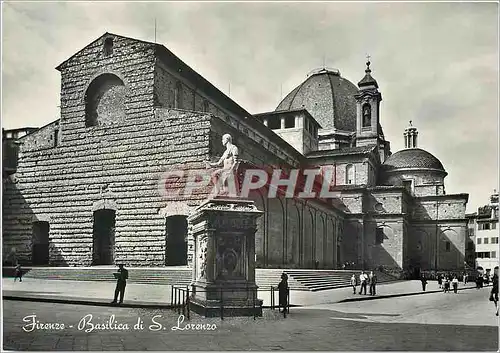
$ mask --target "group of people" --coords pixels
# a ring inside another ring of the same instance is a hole
[[[375,273],[372,270],[368,276],[363,270],[359,276],[359,286],[360,284],[359,294],[367,294],[367,287],[369,284],[369,292],[371,296],[376,295],[376,291],[377,277]],[[354,273],[351,278],[351,285],[353,288],[353,294],[356,294],[356,288],[358,284],[358,281]]]
[[[459,281],[457,277],[458,276],[453,276],[453,278],[450,276],[438,276],[438,280],[439,288],[443,289],[444,294],[445,293],[449,293],[450,291],[450,286],[454,287],[453,288],[453,292],[456,294],[458,291],[458,287]]]

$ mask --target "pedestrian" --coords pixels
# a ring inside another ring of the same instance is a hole
[[[22,270],[21,266],[17,261],[14,273],[15,274],[14,278],[14,282],[16,282],[17,278],[19,278],[19,281],[22,282]]]
[[[421,276],[422,290],[425,291],[426,291],[427,280],[423,275]]]
[[[377,278],[376,274],[372,271],[371,270],[369,278],[370,284],[370,295],[374,296],[375,294],[376,296],[376,290]]]
[[[356,277],[354,273],[353,273],[350,280],[351,285],[353,288],[353,294],[356,294],[356,286],[357,282],[356,281]]]
[[[281,307],[285,316],[286,315],[288,303],[288,290],[289,292],[288,283],[288,276],[287,274],[283,272],[281,276],[281,280],[279,284],[278,283],[279,299],[279,310],[281,313]]]
[[[444,280],[444,293],[448,293],[450,289],[450,282],[448,277],[445,277]]]
[[[362,293],[364,289],[364,295],[366,295],[367,287],[367,279],[368,279],[366,274],[362,271],[359,277],[360,283],[360,290],[359,294],[363,294]]]
[[[467,283],[468,277],[468,275],[466,272],[463,276],[463,281],[464,287]]]
[[[442,289],[443,279],[441,275],[442,274],[438,274],[438,281],[439,289]]]
[[[499,293],[498,295],[499,290],[498,285],[499,285],[498,281],[499,281],[498,271],[499,267],[497,265],[494,269],[494,274],[492,278],[492,289],[491,291],[489,300],[494,302],[496,311],[496,316],[498,316],[498,309]]]
[[[114,300],[110,303],[115,304],[117,303],[118,294],[120,294],[120,299],[119,304],[123,303],[125,289],[126,285],[126,281],[128,278],[128,270],[125,269],[123,264],[119,264],[119,268],[117,272],[114,273],[115,278],[117,279],[117,283],[114,296]]]
[[[458,288],[458,284],[459,282],[457,277],[455,276],[454,276],[452,281],[453,289],[454,293],[457,294]]]

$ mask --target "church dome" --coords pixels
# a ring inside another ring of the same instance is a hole
[[[335,69],[328,69],[324,68],[313,71],[309,74],[307,79],[288,94],[280,103],[275,111],[282,111],[302,109],[306,109],[324,129],[330,129],[334,128],[345,131],[354,132],[356,129],[356,102],[354,95],[358,92],[358,88],[351,82],[341,76],[339,71]]]
[[[388,171],[411,168],[414,169],[432,169],[440,171],[445,172],[445,170],[441,162],[434,156],[430,153],[422,149],[418,148],[409,148],[397,152],[391,155],[384,163],[384,169]]]

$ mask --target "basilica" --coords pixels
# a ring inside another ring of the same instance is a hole
[[[448,174],[439,159],[418,146],[418,129],[411,124],[395,138],[404,139],[405,149],[393,153],[384,133],[383,94],[368,61],[356,85],[341,75],[340,70],[324,68],[313,71],[277,105],[274,111],[256,114],[246,111],[162,45],[106,32],[55,68],[61,73],[60,118],[20,137],[9,131],[3,131],[3,259],[15,258],[29,265],[89,266],[122,262],[130,266],[171,266],[192,264],[194,247],[186,217],[208,196],[203,192],[165,199],[157,187],[162,174],[171,168],[200,169],[206,160],[216,161],[224,152],[220,137],[229,133],[238,147],[240,168],[255,168],[278,165],[290,169],[318,168],[332,170],[331,188],[339,195],[334,199],[309,199],[278,197],[271,198],[259,189],[249,195],[263,214],[259,219],[255,245],[257,267],[265,268],[300,268],[341,269],[347,265],[360,269],[381,269],[394,274],[418,274],[422,271],[463,270],[467,227],[465,212],[468,194],[446,194],[444,180]]]

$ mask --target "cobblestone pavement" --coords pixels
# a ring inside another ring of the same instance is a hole
[[[205,324],[205,330],[171,330],[177,326],[185,329],[187,319],[178,325],[179,315],[170,310],[155,310],[99,307],[13,301],[3,300],[4,320],[4,349],[19,350],[206,350],[327,350],[350,351],[395,350],[427,351],[446,350],[477,351],[496,351],[498,347],[498,327],[495,322],[492,304],[487,301],[489,289],[469,290],[456,294],[431,294],[403,298],[324,305],[292,309],[290,315],[286,319],[276,312],[266,311],[263,318],[227,318],[222,321],[218,318],[205,319],[193,314],[188,324]],[[113,314],[117,324],[128,324],[128,329],[118,330],[100,330],[96,328],[90,332],[85,332],[90,326],[80,322],[88,314],[92,315],[92,324],[106,323]],[[66,326],[61,330],[45,330],[37,328],[29,332],[23,331],[23,327],[29,331],[32,327],[30,315],[36,315],[36,321],[43,323],[60,323]],[[479,321],[468,322],[474,316],[488,318],[481,326]],[[160,325],[150,327],[156,314],[155,321],[162,325],[161,330],[153,331]],[[139,319],[143,321],[143,328],[133,329]],[[214,330],[207,330],[208,324],[216,326]],[[447,318],[443,324],[443,315]]]

